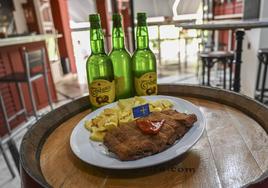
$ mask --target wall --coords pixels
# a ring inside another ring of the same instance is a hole
[[[259,37],[261,37],[260,44],[260,48],[268,48],[268,30],[267,28],[265,29],[261,29],[261,34],[260,32],[261,36]],[[261,18],[268,18],[268,1],[266,0],[262,0],[261,3],[262,3],[261,6]]]
[[[172,6],[174,2],[174,0],[165,0],[167,1],[159,0],[134,0],[134,8],[135,16],[137,12],[146,12],[148,16],[149,17],[166,16],[173,16],[172,11]]]
[[[242,58],[243,62],[241,72],[241,86],[242,84],[241,92],[246,94],[252,97],[254,96],[255,88],[257,73],[257,68],[258,64],[257,53],[260,47],[261,48],[268,48],[268,29],[255,29],[247,31],[246,30],[245,41],[244,39],[243,49],[244,49]],[[268,1],[266,0],[262,0],[261,5],[260,18],[268,18]],[[250,44],[251,48],[249,50],[248,48],[248,44]]]
[[[257,71],[257,67],[258,63],[257,54],[259,48],[260,38],[260,29],[252,29],[254,30],[246,31],[243,47],[244,52],[243,50],[241,73],[241,92],[251,97],[253,97],[254,96],[255,86]],[[250,49],[249,50],[248,45],[250,45]]]
[[[13,13],[15,21],[15,22],[17,33],[24,33],[28,31],[26,22],[23,11],[22,7],[22,3],[26,3],[27,0],[13,0],[14,5],[15,7],[15,11]]]
[[[96,8],[96,4],[95,0],[79,0],[81,1],[77,0],[68,0],[68,8],[70,19],[71,20],[75,22],[88,22],[88,15],[96,13],[97,9]]]

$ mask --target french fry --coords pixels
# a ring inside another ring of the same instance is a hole
[[[143,99],[145,98],[135,96],[134,99],[135,102],[136,100],[139,104],[143,104],[147,103],[146,99]]]
[[[106,130],[110,130],[117,127],[117,123],[113,122],[109,122],[105,124],[105,126]]]
[[[131,106],[133,106],[134,102],[134,99],[132,98],[130,99],[122,99],[118,101],[118,105],[121,110],[128,108]]]
[[[117,113],[117,109],[109,108],[108,109],[104,109],[103,114],[105,115],[109,115],[107,116],[112,115],[116,115]]]
[[[93,131],[91,135],[90,134],[90,139],[94,141],[103,142],[103,139],[105,135],[105,132],[97,131]]]
[[[132,113],[132,108],[136,106],[141,105],[148,103],[149,103],[149,107],[151,112],[165,110],[171,108],[173,104],[172,104],[170,100],[162,99],[164,100],[149,101],[149,102],[145,99],[141,97],[136,97],[128,99],[123,99],[118,101],[118,105],[116,107],[104,109],[97,117],[91,120],[86,120],[84,125],[87,130],[91,132],[90,139],[94,141],[102,142],[105,135],[107,131],[117,127],[119,124],[123,123],[127,123],[134,120]]]
[[[84,126],[87,130],[91,132],[92,130],[93,125],[92,120],[86,120],[84,124]]]

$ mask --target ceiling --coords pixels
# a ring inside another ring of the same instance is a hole
[[[148,17],[171,16],[170,17],[174,16],[173,13],[172,9],[173,5],[176,0],[132,0],[134,1],[134,6],[135,16],[137,12],[146,12],[148,15]],[[97,0],[68,0],[70,19],[75,22],[87,22],[88,20],[88,15],[94,13],[96,13],[96,6],[95,1]],[[177,0],[178,1],[178,5],[176,9],[178,15],[185,14],[192,14],[196,13],[200,4],[202,0]]]

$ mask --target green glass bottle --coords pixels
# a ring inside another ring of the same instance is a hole
[[[97,14],[89,15],[90,27],[90,38],[91,54],[87,61],[86,67],[89,92],[90,101],[93,107],[93,108],[97,108],[109,103],[113,102],[115,99],[115,86],[113,70],[113,66],[111,60],[105,52],[104,45],[104,38],[100,22],[100,16]]]
[[[122,28],[121,15],[119,14],[113,14],[113,23],[112,40],[113,48],[109,56],[110,56],[111,59],[113,64],[115,80],[116,95],[116,99],[121,99],[128,98],[133,96],[133,85],[132,74],[131,57],[125,48],[124,39],[124,33]]]
[[[137,23],[136,38],[137,44],[137,48],[133,55],[132,60],[132,68],[134,79],[135,91],[136,95],[142,96],[145,95],[156,95],[157,93],[157,73],[156,60],[155,56],[149,47],[149,40],[147,24],[146,19],[147,18],[146,13],[138,13],[137,16],[138,21]]]

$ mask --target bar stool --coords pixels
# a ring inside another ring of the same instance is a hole
[[[14,161],[19,172],[19,169],[17,165],[19,165],[19,153],[15,143],[13,139],[11,137],[8,141],[8,146],[11,153],[13,159],[15,159]],[[10,161],[4,148],[4,144],[2,138],[0,138],[0,150],[3,156],[5,161],[12,176],[12,178],[15,178],[16,174],[12,166]]]
[[[25,48],[23,48],[24,72],[14,72],[10,74],[0,77],[0,82],[11,83],[16,83],[20,96],[21,104],[22,102],[24,109],[25,107],[24,102],[24,98],[20,88],[20,83],[27,83],[28,88],[30,96],[30,100],[33,108],[33,113],[36,119],[38,119],[36,103],[35,102],[33,90],[32,86],[32,82],[42,77],[44,77],[44,82],[48,99],[49,104],[52,110],[53,108],[52,103],[52,99],[49,87],[48,79],[47,75],[47,71],[45,55],[45,49],[43,48],[33,51],[28,52]],[[42,66],[42,70],[38,71],[33,71],[34,67],[35,68]]]
[[[206,67],[207,69],[207,83],[206,85],[210,86],[210,71],[214,64],[219,62],[223,64],[224,67],[223,72],[224,70],[223,88],[226,89],[226,68],[228,64],[230,69],[229,80],[229,88],[231,91],[232,87],[232,69],[233,65],[232,63],[234,58],[234,54],[233,52],[223,51],[213,51],[211,52],[201,52],[199,55],[202,61],[202,85],[205,85],[205,77]]]
[[[3,155],[4,159],[13,178],[16,176],[11,164],[11,163],[4,148],[5,143],[7,143],[9,149],[12,157],[14,161],[18,171],[19,171],[20,167],[19,162],[19,152],[16,145],[15,141],[13,140],[12,131],[10,126],[10,122],[17,117],[17,116],[23,114],[21,113],[25,113],[26,109],[24,108],[20,111],[18,112],[14,115],[10,117],[8,117],[4,102],[3,97],[1,91],[0,93],[0,104],[1,110],[3,114],[4,120],[4,124],[7,130],[8,134],[6,138],[4,139],[0,137],[0,150]]]
[[[268,88],[266,85],[267,74],[268,64],[268,49],[260,49],[258,52],[258,56],[259,62],[257,76],[256,84],[255,95],[255,99],[261,101],[259,102],[264,102],[264,98],[268,97],[265,93],[268,92]],[[262,72],[262,69],[262,65],[264,65],[264,68]],[[261,81],[261,88],[259,88],[259,85]]]
[[[202,42],[198,43],[198,54],[206,52],[211,52],[213,49],[214,45],[205,41],[200,41]],[[200,66],[200,61],[202,61],[200,55],[198,57],[196,69],[196,77],[199,78]]]

